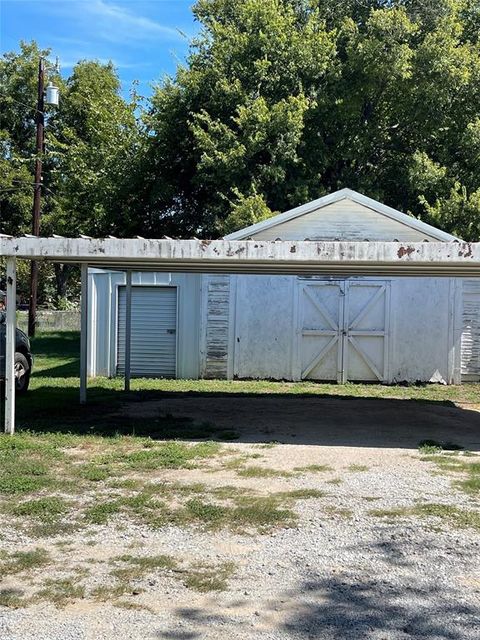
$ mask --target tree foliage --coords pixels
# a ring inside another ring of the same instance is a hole
[[[149,128],[147,172],[143,177],[137,219],[154,235],[162,230],[177,235],[215,235],[231,229],[234,218],[241,224],[248,217],[234,215],[239,203],[259,197],[271,212],[286,209],[347,185],[471,240],[480,238],[480,213],[478,209],[480,85],[479,13],[477,0],[343,0],[333,3],[328,0],[199,0],[193,10],[203,29],[192,46],[187,65],[156,89],[146,121]]]
[[[118,203],[122,189],[128,178],[133,159],[138,155],[140,146],[140,129],[135,112],[136,106],[135,95],[130,103],[120,96],[120,84],[114,66],[94,61],[79,61],[67,79],[47,69],[47,77],[60,86],[60,107],[56,109],[46,107],[45,148],[42,155],[43,167],[43,180],[41,206],[41,232],[45,235],[53,233],[74,237],[80,233],[99,236],[121,230],[121,221],[117,219]],[[48,58],[50,51],[39,49],[35,43],[21,43],[20,52],[5,54],[0,62],[0,109],[2,116],[0,126],[0,226],[1,232],[14,234],[30,232],[32,223],[33,174],[35,159],[35,111],[37,96],[37,78],[39,57]],[[41,297],[44,301],[50,298],[52,289],[56,290],[58,298],[64,297],[70,268],[56,266],[55,271],[44,274],[41,280]]]

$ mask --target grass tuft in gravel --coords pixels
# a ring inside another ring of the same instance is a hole
[[[470,528],[480,531],[480,513],[450,505],[430,503],[426,503],[408,507],[401,507],[389,509],[375,509],[368,512],[370,516],[391,518],[402,517],[423,517],[421,518],[435,517],[440,518],[444,523],[453,528],[461,529]]]
[[[14,609],[24,607],[27,605],[27,601],[24,597],[24,591],[20,589],[12,588],[7,588],[3,589],[0,589],[0,606],[6,607]]]
[[[111,475],[112,471],[108,466],[104,465],[100,465],[89,463],[80,466],[77,471],[80,477],[91,482],[100,482],[106,480]]]
[[[343,479],[339,477],[337,477],[324,481],[328,484],[337,485],[337,486],[343,483],[344,481]]]
[[[47,550],[42,548],[36,548],[29,551],[19,551],[9,554],[2,554],[0,557],[0,576],[15,574],[43,567],[47,565],[52,561]]]
[[[159,469],[170,469],[193,468],[195,460],[210,458],[219,454],[222,445],[212,441],[207,441],[192,445],[186,443],[178,442],[153,443],[149,448],[139,450],[131,452],[115,452],[101,458],[98,462],[107,463],[119,463],[133,470],[139,471]]]
[[[56,519],[68,511],[68,504],[62,498],[54,496],[47,496],[37,499],[33,499],[24,501],[17,504],[11,508],[11,513],[16,516],[27,517],[32,517],[42,521],[51,521]]]
[[[145,556],[122,555],[112,559],[111,562],[115,564],[121,563],[121,565],[112,571],[112,575],[122,581],[137,580],[152,572],[160,570],[172,570],[176,565],[176,561],[170,556],[165,555]]]
[[[181,519],[183,523],[201,523],[208,528],[218,529],[224,527],[239,532],[243,532],[250,529],[254,529],[260,532],[267,532],[279,526],[290,526],[296,519],[296,514],[289,508],[284,508],[285,496],[269,496],[265,497],[239,496],[234,500],[234,505],[221,505],[210,502],[206,502],[197,498],[188,501]]]
[[[293,500],[301,499],[322,498],[327,495],[324,491],[308,488],[298,489],[287,491],[279,492],[273,495],[278,498],[295,499]]]
[[[418,447],[421,454],[426,455],[440,453],[444,451],[459,451],[464,448],[459,445],[452,442],[440,442],[433,440],[426,439],[420,442]]]
[[[328,505],[324,507],[324,512],[330,516],[333,517],[345,519],[350,519],[353,515],[353,511],[347,508],[334,506],[335,505]]]
[[[305,466],[301,467],[294,467],[294,471],[301,473],[319,473],[328,472],[334,470],[329,466],[327,465],[315,464]]]
[[[365,465],[357,464],[352,464],[347,467],[348,471],[353,472],[367,472],[369,469],[369,467]]]
[[[183,571],[184,576],[183,581],[186,587],[202,593],[216,591],[216,592],[225,591],[228,587],[228,581],[233,575],[236,569],[234,562],[227,562],[220,565],[213,566],[205,563],[200,563],[191,567],[187,570]]]
[[[290,477],[293,475],[291,472],[263,467],[257,466],[250,466],[245,468],[237,470],[237,475],[241,477],[250,478],[258,478],[281,477]]]
[[[45,600],[51,602],[60,607],[64,606],[70,602],[79,599],[83,599],[85,596],[85,588],[82,584],[78,582],[78,576],[74,576],[70,578],[58,579],[47,579],[44,583],[45,587],[35,594],[35,599]]]
[[[454,487],[472,495],[478,495],[480,492],[480,462],[473,461],[472,458],[478,458],[478,456],[465,455],[464,453],[454,455],[442,454],[431,455],[425,456],[422,460],[435,463],[438,472],[442,472],[448,474],[461,474],[460,479],[457,475],[453,483]]]

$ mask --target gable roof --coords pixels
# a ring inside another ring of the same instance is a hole
[[[459,240],[454,236],[442,231],[430,225],[350,189],[346,188],[340,190],[260,222],[244,228],[225,236],[226,240],[238,240],[245,239],[262,231],[269,229],[310,213],[344,199],[348,199],[372,210],[397,222],[428,236],[434,240],[448,242]]]

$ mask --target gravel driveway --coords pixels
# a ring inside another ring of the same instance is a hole
[[[317,489],[320,497],[296,500],[294,509],[300,518],[295,525],[265,533],[253,532],[235,533],[228,529],[208,531],[195,527],[169,526],[155,530],[119,518],[71,535],[44,540],[40,544],[59,559],[54,571],[61,576],[62,564],[90,589],[103,581],[104,568],[112,557],[127,553],[174,556],[179,562],[198,562],[214,565],[235,564],[224,589],[202,593],[187,587],[173,570],[154,571],[138,579],[138,589],[125,595],[122,607],[80,596],[62,607],[42,602],[18,609],[0,607],[0,636],[1,640],[252,639],[259,640],[316,639],[361,640],[401,640],[414,637],[432,640],[478,640],[480,636],[480,532],[472,527],[463,527],[435,515],[407,512],[421,504],[445,505],[478,513],[478,499],[455,488],[451,476],[420,455],[416,448],[420,438],[442,434],[455,425],[455,439],[469,444],[475,454],[480,414],[439,406],[433,419],[427,405],[417,414],[413,432],[408,411],[394,432],[395,412],[383,424],[371,405],[359,404],[359,432],[352,434],[351,425],[337,416],[336,432],[332,423],[336,404],[304,406],[304,412],[298,412],[300,399],[295,399],[298,422],[310,421],[310,427],[300,438],[292,429],[292,407],[270,399],[250,408],[211,404],[207,409],[196,399],[182,405],[183,413],[195,417],[200,412],[226,427],[245,425],[240,441],[223,445],[225,452],[272,471],[271,477],[240,476],[237,469],[227,467],[166,470],[156,477],[157,482],[202,483],[210,488],[231,486],[265,493]],[[0,528],[0,548],[11,550],[12,543],[25,550],[40,543],[18,533],[5,518]],[[358,447],[352,441],[361,437],[364,422],[374,419],[376,426]],[[19,576],[10,576],[2,584],[2,589],[23,589]],[[162,400],[162,411],[178,411],[175,399]],[[312,429],[312,416],[317,412],[325,432]],[[462,414],[470,414],[462,432]],[[255,418],[262,429],[249,429]],[[86,576],[81,567],[93,567]],[[267,447],[258,443],[278,440]]]

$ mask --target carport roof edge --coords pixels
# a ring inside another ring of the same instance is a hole
[[[93,267],[128,270],[147,270],[207,273],[239,273],[309,275],[403,275],[480,276],[480,243],[442,242],[403,243],[397,242],[343,242],[224,240],[120,239],[18,237],[0,236],[0,256],[59,262],[85,263]]]

